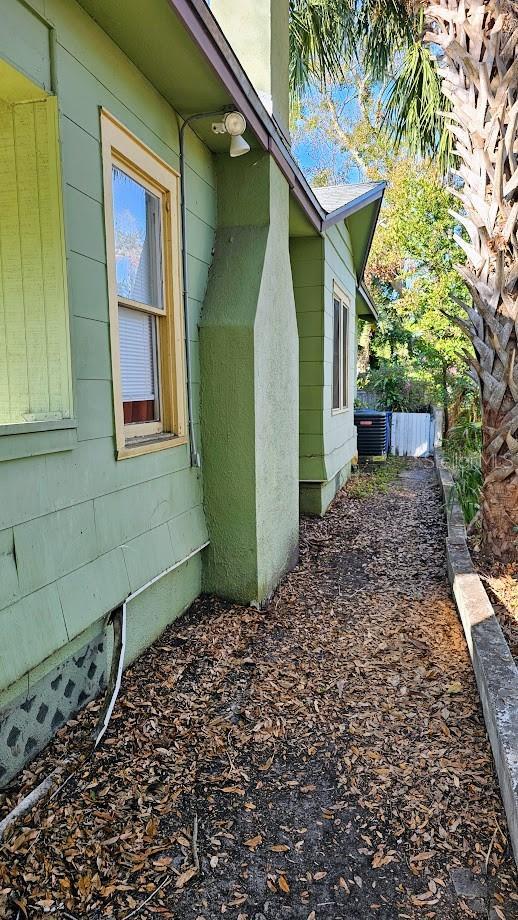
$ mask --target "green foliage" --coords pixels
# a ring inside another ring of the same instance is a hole
[[[327,87],[343,81],[344,70],[348,67],[354,70],[359,66],[373,83],[385,86],[386,125],[397,147],[404,141],[406,148],[423,156],[435,158],[442,169],[446,169],[452,158],[452,146],[440,111],[448,110],[449,104],[441,89],[438,75],[436,49],[423,44],[423,15],[419,5],[403,0],[290,0],[291,30],[290,59],[290,79],[293,97],[298,98],[311,82]]]
[[[316,81],[324,85],[336,82],[342,79],[344,74],[344,60],[351,54],[350,40],[351,5],[350,0],[290,0],[290,86],[293,97],[297,99],[310,82]]]
[[[444,129],[444,119],[440,112],[449,111],[450,103],[442,92],[435,59],[429,48],[418,39],[408,47],[396,75],[389,82],[385,95],[385,122],[397,148],[404,142],[407,148],[424,156],[433,156],[444,173],[452,161],[452,142],[450,133]]]
[[[469,398],[469,393],[463,402],[462,409],[454,424],[450,429],[444,443],[444,452],[454,477],[458,497],[467,523],[472,521],[479,509],[481,491],[483,483],[481,465],[482,437],[479,402]]]
[[[387,181],[387,188],[365,277],[376,302],[379,318],[369,342],[369,358],[371,369],[384,366],[383,376],[388,378],[386,366],[393,366],[393,377],[399,381],[399,391],[391,394],[385,405],[449,404],[459,386],[468,386],[466,354],[470,346],[464,334],[451,318],[465,315],[454,299],[470,300],[454,264],[465,259],[454,239],[454,233],[459,230],[449,210],[456,205],[451,190],[444,182],[435,162],[414,157],[407,149],[396,151],[384,127],[380,100],[359,68],[356,74],[348,74],[347,89],[335,88],[325,94],[312,92],[301,102],[298,132],[305,144],[314,136],[316,169],[313,180],[322,183],[343,182],[343,176],[333,171],[334,151],[347,152],[347,165],[357,163],[364,179]]]
[[[383,361],[378,367],[368,371],[364,378],[359,380],[359,389],[365,388],[376,395],[378,401],[377,406],[380,410],[387,409],[400,412],[415,412],[428,410],[430,401],[430,382],[418,374],[413,374],[406,369]]]
[[[350,497],[359,499],[369,497],[378,493],[386,493],[392,483],[397,477],[404,465],[404,461],[399,458],[389,456],[386,461],[366,462],[361,466],[360,470],[351,477],[347,486],[347,492]]]
[[[469,346],[464,334],[449,317],[462,312],[452,298],[467,298],[464,286],[453,265],[460,256],[454,238],[455,223],[449,212],[453,202],[450,190],[444,185],[434,164],[400,155],[387,165],[388,184],[384,206],[374,241],[368,269],[369,280],[379,312],[379,320],[371,345],[371,363],[388,363],[396,366],[402,379],[420,380],[426,388],[427,398],[423,401],[448,404],[459,386],[468,386],[468,372],[465,355]]]

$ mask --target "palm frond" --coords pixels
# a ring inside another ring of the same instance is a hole
[[[355,22],[356,41],[361,50],[361,55],[364,66],[375,81],[384,82],[391,71],[396,55],[415,41],[418,33],[418,18],[404,0],[355,0]]]
[[[395,77],[389,82],[384,99],[385,123],[397,146],[404,142],[411,152],[434,158],[443,171],[452,163],[452,149],[451,136],[445,126],[444,117],[438,113],[450,110],[450,104],[442,92],[437,67],[437,61],[430,49],[419,38],[407,48]]]
[[[290,0],[290,86],[293,97],[297,98],[310,82],[317,80],[322,86],[340,82],[344,76],[344,64],[351,54],[353,0]]]

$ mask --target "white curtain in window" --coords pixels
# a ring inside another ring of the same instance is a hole
[[[140,311],[119,307],[120,360],[122,385],[123,402],[151,400],[155,398],[155,377],[154,316]]]

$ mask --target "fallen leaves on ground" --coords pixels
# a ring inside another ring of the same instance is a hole
[[[496,916],[517,917],[515,878],[500,798],[464,638],[448,590],[444,561],[444,524],[438,492],[424,464],[410,464],[387,491],[344,489],[323,520],[306,520],[302,524],[300,565],[285,579],[266,610],[259,611],[203,596],[127,672],[105,741],[51,802],[45,803],[14,828],[3,845],[0,866],[0,917],[38,918],[63,909],[80,918],[128,917],[215,920],[226,913],[237,920],[258,916],[329,920],[339,917],[459,918],[473,915],[468,900],[456,897],[449,871],[462,866],[481,876],[487,863],[490,902]],[[81,749],[101,703],[92,704],[72,722],[2,798],[4,813],[61,760]]]

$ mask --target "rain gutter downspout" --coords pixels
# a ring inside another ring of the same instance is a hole
[[[179,134],[179,140],[181,203],[182,270],[183,302],[187,387],[188,419],[190,454],[190,467],[201,467],[201,457],[197,447],[193,415],[192,374],[192,359],[190,335],[190,325],[188,303],[188,259],[186,235],[186,204],[185,181],[185,129],[195,120],[213,116],[220,116],[226,113],[228,109],[195,114],[183,121]]]

